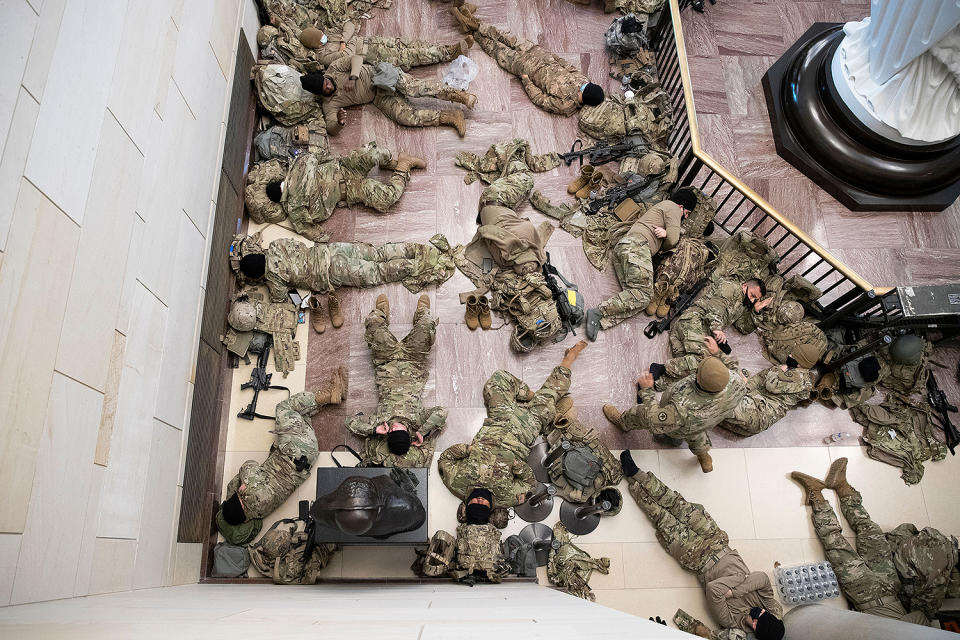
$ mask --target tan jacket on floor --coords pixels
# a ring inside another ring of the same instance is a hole
[[[651,256],[663,249],[668,250],[673,248],[680,239],[681,230],[682,210],[680,206],[670,200],[665,200],[646,210],[634,223],[627,235],[644,239],[649,247]],[[657,239],[653,231],[653,227],[660,227],[666,229],[666,237]]]
[[[768,575],[763,572],[750,572],[743,559],[737,551],[731,550],[716,561],[712,566],[708,566],[701,576],[711,614],[723,628],[739,628],[751,634],[754,630],[750,623],[749,611],[753,607],[761,607],[778,617],[782,617],[782,607],[776,599]],[[725,597],[726,591],[732,591],[732,598]]]

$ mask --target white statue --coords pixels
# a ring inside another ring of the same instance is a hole
[[[960,134],[960,0],[871,0],[871,17],[844,25],[845,36],[835,55],[832,67],[834,83],[848,108],[869,127],[891,139],[908,144],[921,144],[942,141]]]

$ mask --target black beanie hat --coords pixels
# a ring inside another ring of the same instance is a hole
[[[300,82],[303,89],[317,95],[323,96],[323,87],[325,76],[323,72],[317,71],[302,75],[300,78]],[[334,87],[334,92],[336,89],[336,84],[331,77],[330,80]]]
[[[600,104],[604,101],[604,91],[599,85],[592,83],[587,83],[582,92],[582,100],[584,105],[591,106],[596,106]]]
[[[404,430],[398,430],[394,431],[390,431],[387,435],[387,443],[389,451],[396,455],[405,455],[410,448],[411,444],[410,435],[408,431]]]
[[[270,200],[275,203],[280,203],[282,198],[282,181],[275,181],[268,183],[265,189],[267,195]]]
[[[861,375],[866,382],[874,382],[879,378],[880,364],[877,358],[873,356],[870,356],[860,361],[858,365],[858,369]]]
[[[474,488],[468,496],[466,502],[469,503],[469,501],[478,498],[485,499],[489,502],[492,507],[493,503],[493,495],[491,491],[485,488],[481,488],[477,487],[479,488]]]
[[[755,633],[758,640],[781,640],[784,636],[785,630],[783,622],[770,612],[764,612],[757,621]]]
[[[466,524],[475,525],[479,525],[488,524],[492,510],[490,506],[476,503],[466,505]]]
[[[682,188],[677,190],[670,196],[669,200],[675,203],[687,210],[693,210],[696,206],[698,202],[696,195],[690,188]]]
[[[221,507],[224,520],[229,524],[234,526],[242,524],[246,519],[246,515],[237,493],[234,492],[231,497],[224,501]]]
[[[261,278],[265,273],[265,254],[255,253],[257,254],[249,254],[242,257],[239,262],[239,268],[242,274],[251,279],[255,280]]]

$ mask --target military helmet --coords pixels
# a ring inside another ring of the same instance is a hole
[[[321,30],[314,27],[308,27],[301,32],[299,39],[303,46],[310,49],[318,49],[322,47],[324,43],[322,41],[324,34]]]
[[[787,325],[802,321],[804,316],[804,311],[803,307],[799,302],[793,301],[788,301],[781,305],[776,314],[776,323]]]
[[[700,364],[697,370],[696,377],[697,384],[705,391],[712,393],[717,393],[723,390],[726,386],[729,380],[729,371],[719,358],[710,356],[704,359]]]
[[[278,29],[270,25],[263,25],[257,32],[256,37],[257,45],[260,47],[264,47],[268,45],[272,39],[276,37],[279,33]]]
[[[491,512],[489,523],[494,525],[497,529],[503,529],[508,525],[510,517],[508,509],[501,507],[494,507]]]
[[[638,164],[639,173],[644,176],[659,175],[664,171],[665,165],[663,158],[657,152],[650,152],[641,157]]]
[[[592,501],[595,504],[599,504],[605,501],[610,503],[611,508],[599,515],[603,516],[613,516],[618,514],[621,510],[623,503],[623,499],[622,494],[618,488],[614,486],[607,486],[602,489]]]
[[[257,310],[255,304],[243,295],[232,303],[227,319],[229,325],[237,331],[250,331],[256,326],[257,316]]]
[[[899,364],[906,365],[914,365],[920,362],[927,342],[922,338],[914,334],[905,334],[895,339],[889,348],[889,353],[893,361]]]

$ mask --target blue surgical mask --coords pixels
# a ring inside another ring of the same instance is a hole
[[[328,41],[327,35],[324,33],[321,37],[321,45],[325,45]]]
[[[590,83],[585,83],[580,87],[579,91],[582,93],[588,85]]]

